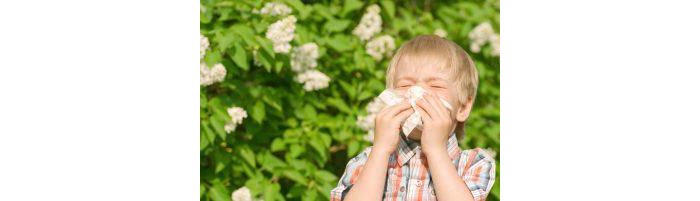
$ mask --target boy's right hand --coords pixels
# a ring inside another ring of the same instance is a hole
[[[401,123],[411,115],[414,111],[406,98],[401,103],[382,109],[377,115],[375,121],[374,141],[373,152],[378,151],[390,154],[396,150],[400,139],[399,136],[401,128]]]

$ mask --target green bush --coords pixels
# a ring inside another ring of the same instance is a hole
[[[289,15],[296,18],[293,40],[289,42],[292,48],[290,53],[278,53],[272,41],[265,36],[269,26],[287,16],[272,16],[260,11],[266,3],[258,1],[201,0],[200,17],[200,33],[207,38],[209,45],[202,60],[208,67],[200,72],[201,80],[209,79],[200,89],[200,200],[230,201],[232,192],[244,186],[248,188],[253,197],[268,200],[328,200],[330,190],[335,187],[349,159],[371,144],[363,138],[368,133],[357,126],[357,118],[367,114],[366,105],[384,89],[385,71],[390,58],[375,59],[366,52],[367,42],[352,33],[371,4],[381,7],[381,31],[372,38],[384,35],[392,37],[396,48],[419,34],[432,34],[439,29],[445,30],[447,39],[453,40],[467,50],[476,63],[480,77],[480,84],[475,106],[467,124],[467,137],[459,143],[462,150],[475,147],[488,148],[498,153],[500,109],[499,82],[500,65],[498,53],[499,44],[487,43],[477,52],[470,47],[480,42],[468,35],[480,24],[486,22],[493,26],[494,32],[498,32],[499,10],[497,1],[371,1],[347,0],[309,1],[291,0],[279,1],[292,9]],[[294,78],[301,74],[291,68],[292,51],[306,43],[316,43],[318,48],[317,70],[331,78],[327,86],[320,84],[308,90]],[[499,200],[499,183],[498,178],[488,200]],[[237,107],[243,110],[232,111],[238,119],[232,117],[227,109]]]

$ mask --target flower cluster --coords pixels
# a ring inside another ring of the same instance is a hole
[[[278,53],[289,53],[291,47],[290,42],[294,37],[295,24],[297,19],[292,15],[277,21],[269,26],[266,33],[266,38],[270,39],[273,43],[274,51]]]
[[[380,7],[375,4],[368,6],[366,13],[362,17],[360,22],[357,27],[353,30],[353,34],[359,37],[363,41],[369,40],[373,35],[381,31],[382,21],[380,14],[379,16],[380,11]]]
[[[206,86],[210,85],[214,83],[223,81],[225,77],[227,72],[225,67],[221,64],[219,63],[210,68],[207,66],[205,62],[201,62],[200,65],[200,85],[202,86]]]
[[[209,47],[209,43],[208,38],[200,34],[200,60],[203,59],[206,53],[206,51]]]
[[[294,78],[298,83],[302,83],[304,84],[303,88],[307,91],[311,91],[321,89],[328,87],[330,79],[328,76],[319,71],[315,70],[308,70],[298,75]]]
[[[241,124],[243,123],[243,119],[247,117],[247,112],[243,109],[239,107],[232,107],[227,109],[227,111],[229,115],[232,119],[229,123],[228,121],[224,127],[224,128],[227,133],[229,133],[235,130],[236,126]]]
[[[265,4],[265,6],[258,12],[261,14],[271,16],[285,16],[291,13],[293,11],[289,7],[282,3],[269,2]]]
[[[378,61],[382,59],[385,56],[390,58],[395,48],[394,40],[391,36],[387,35],[383,35],[373,39],[369,42],[366,45],[366,50],[368,54]]]
[[[314,43],[308,43],[298,47],[294,48],[294,50],[291,55],[291,66],[293,71],[298,73],[315,68],[318,65],[316,60],[319,56],[318,49],[318,45]]]
[[[448,35],[447,34],[446,30],[442,29],[443,28],[439,28],[434,31],[434,35],[436,35],[440,37],[444,38]]]
[[[471,41],[470,49],[474,52],[480,52],[483,45],[484,46],[488,41],[493,49],[491,54],[496,56],[500,56],[500,38],[499,34],[495,33],[491,25],[487,22],[483,22],[476,27],[470,32],[468,37]]]
[[[373,142],[374,134],[375,121],[377,113],[379,113],[383,108],[387,106],[380,98],[376,97],[366,106],[369,115],[363,116],[359,116],[357,120],[357,125],[363,130],[368,132],[364,139],[368,141]]]
[[[238,189],[233,192],[231,197],[232,199],[232,201],[260,201],[263,199],[253,199],[249,189],[245,186]]]

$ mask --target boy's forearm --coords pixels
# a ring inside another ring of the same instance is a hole
[[[384,187],[386,180],[387,165],[389,161],[390,153],[388,153],[377,151],[371,151],[368,160],[363,167],[357,180],[346,196],[344,200],[349,201],[381,200],[383,196]]]
[[[448,155],[446,149],[442,149],[442,151],[438,151],[431,154],[426,154],[433,182],[433,186],[438,200],[445,201],[455,200],[464,201],[464,200],[473,201],[473,196],[464,182],[457,173],[457,171]]]

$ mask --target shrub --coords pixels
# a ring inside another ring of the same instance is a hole
[[[371,1],[347,0],[313,1],[285,0],[270,4],[258,1],[201,0],[200,17],[201,49],[200,82],[200,200],[230,201],[233,197],[250,197],[267,200],[328,200],[330,190],[335,187],[349,159],[371,144],[365,138],[367,131],[359,128],[357,120],[367,114],[366,105],[384,89],[385,71],[393,49],[419,34],[439,34],[461,45],[473,58],[479,71],[480,84],[475,106],[467,124],[467,137],[459,143],[462,149],[477,147],[488,148],[497,153],[499,149],[499,105],[500,40],[498,36],[499,10],[497,1]],[[488,200],[499,200],[499,184],[498,179]],[[381,19],[381,24],[377,27],[377,18]]]

